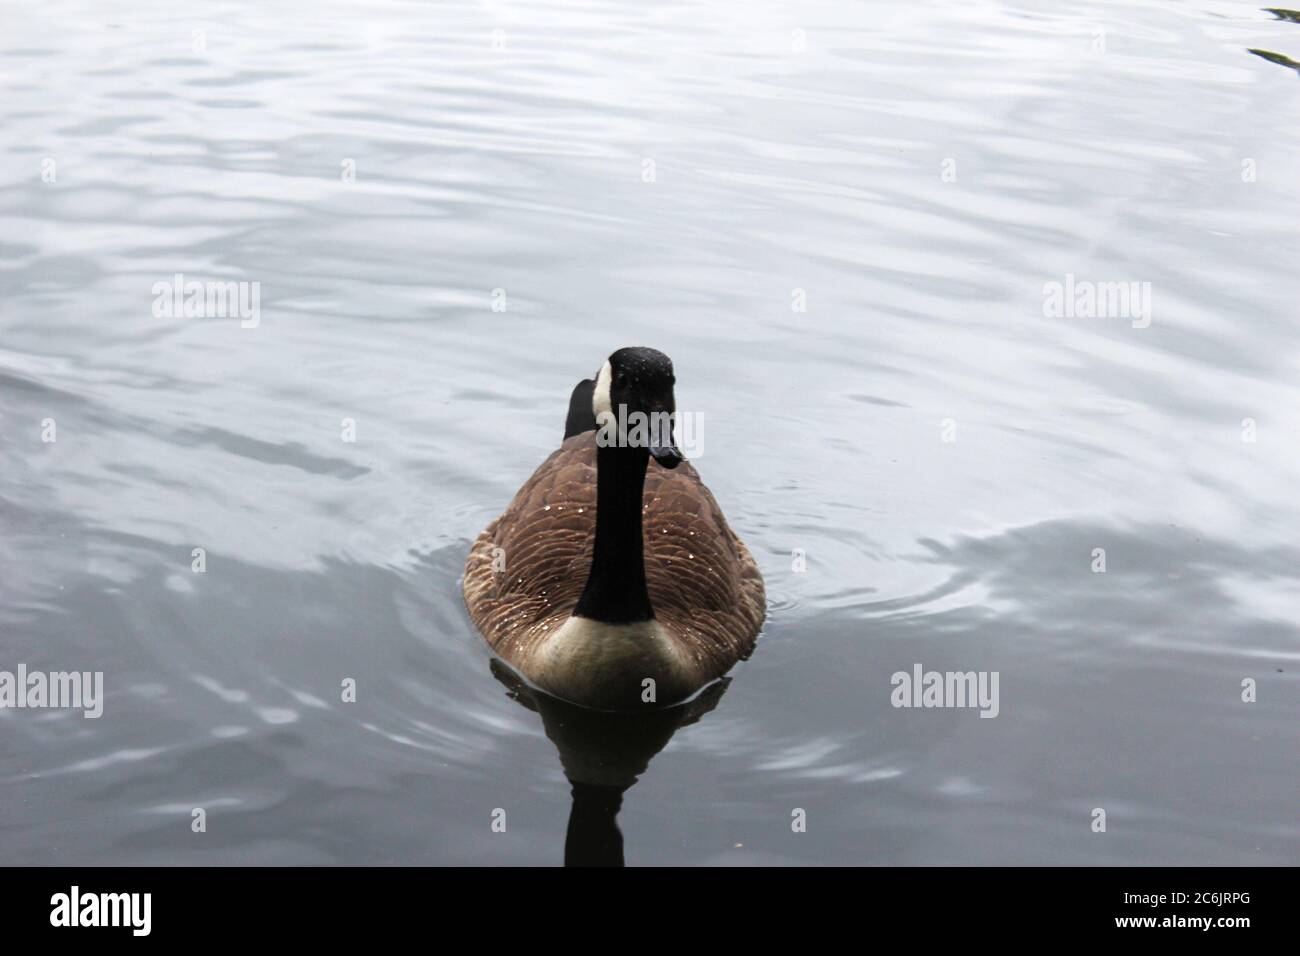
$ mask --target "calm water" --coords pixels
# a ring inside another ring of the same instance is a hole
[[[0,863],[561,863],[572,800],[563,767],[640,776],[618,814],[628,864],[1300,863],[1300,406],[1297,304],[1300,25],[1248,2],[659,4],[580,3],[282,4],[271,14],[237,4],[7,3],[1,8],[0,317],[0,669],[104,671],[104,713],[0,710]],[[465,617],[458,580],[469,543],[559,440],[570,387],[619,345],[658,346],[678,367],[678,403],[706,420],[700,471],[765,572],[771,609],[757,652],[681,726],[609,734],[508,689]],[[892,708],[889,675],[915,666],[1000,673],[1000,714]],[[260,320],[155,316],[153,287],[175,277],[259,283]],[[1149,282],[1150,317],[1046,315],[1045,285],[1070,282]],[[613,807],[578,794],[596,833]]]

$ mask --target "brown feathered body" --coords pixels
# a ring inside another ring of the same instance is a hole
[[[646,472],[643,495],[643,533],[646,582],[654,614],[654,622],[605,626],[571,617],[590,573],[596,524],[597,488],[596,432],[590,431],[567,439],[524,484],[506,511],[486,528],[473,545],[465,568],[464,597],[472,620],[497,655],[542,689],[582,705],[628,710],[646,701],[646,678],[652,679],[657,704],[679,701],[720,676],[751,651],[765,614],[764,584],[752,556],[727,523],[717,503],[689,462],[669,471],[651,460]]]

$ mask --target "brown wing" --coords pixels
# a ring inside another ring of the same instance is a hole
[[[763,581],[750,552],[730,528],[719,506],[688,461],[670,471],[651,462],[646,475],[644,527],[647,583],[655,615],[684,648],[691,652],[710,678],[721,676],[738,660],[749,656],[766,612]]]
[[[466,564],[464,594],[470,616],[491,647],[509,661],[525,659],[553,627],[567,618],[580,597],[590,565],[595,528],[596,481],[594,432],[571,437],[540,465],[502,514],[481,533],[472,548]]]
[[[467,561],[463,591],[471,618],[496,652],[510,662],[525,661],[550,632],[568,617],[580,597],[589,572],[595,527],[596,487],[596,448],[594,431],[571,437],[538,468],[504,513],[477,538]],[[762,580],[750,554],[728,526],[719,507],[689,462],[669,471],[651,461],[646,475],[644,524],[647,583],[656,616],[682,646],[688,649],[709,678],[719,676],[752,648],[764,614],[765,601]]]

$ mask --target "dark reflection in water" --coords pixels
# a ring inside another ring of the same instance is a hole
[[[1249,52],[1268,61],[1288,68],[1300,73],[1300,63],[1286,56],[1265,50],[1251,48]]]
[[[1264,8],[1264,11],[1269,13],[1279,20],[1300,24],[1300,11],[1298,11],[1282,8]]]
[[[1263,49],[1249,48],[1248,52],[1268,61],[1295,71],[1300,75],[1300,63],[1284,55]],[[1264,12],[1270,13],[1278,20],[1293,23],[1300,24],[1300,11],[1281,8],[1264,8]]]
[[[527,685],[515,672],[497,658],[490,662],[492,674],[508,688],[508,696],[541,716],[546,735],[557,748],[565,776],[571,786],[572,805],[566,833],[564,859],[565,866],[624,866],[624,839],[616,821],[626,791],[631,788],[679,728],[695,723],[715,708],[725,692],[729,678],[714,683],[690,701],[674,707],[638,713],[599,712],[576,706]]]

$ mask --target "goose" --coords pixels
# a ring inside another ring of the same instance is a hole
[[[675,377],[669,356],[648,347],[615,350],[593,378],[579,382],[572,392],[563,441],[522,486],[507,509],[478,536],[468,556],[462,585],[470,618],[494,653],[524,678],[553,696],[595,710],[624,711],[683,702],[751,653],[765,614],[765,588],[755,561],[673,439]],[[666,423],[668,427],[637,427],[644,421]]]

